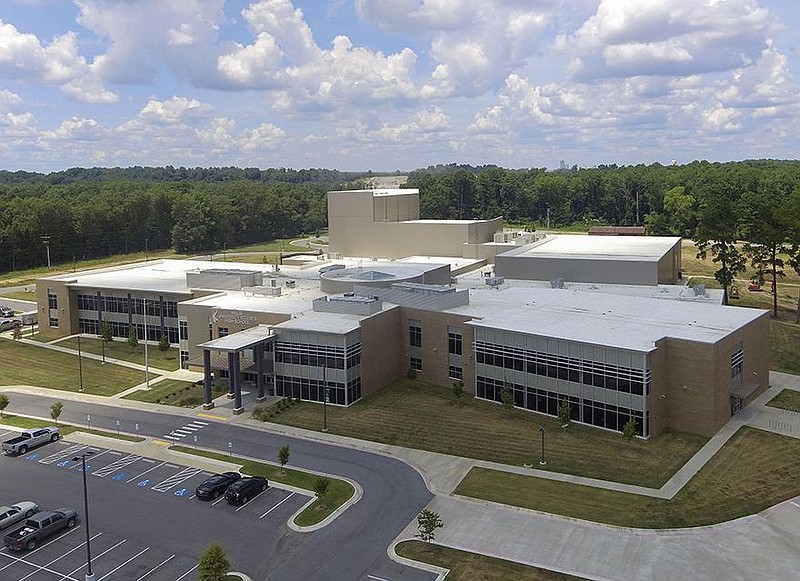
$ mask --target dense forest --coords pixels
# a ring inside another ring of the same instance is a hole
[[[322,169],[180,168],[169,167],[77,168],[46,174],[0,171],[0,272],[46,264],[45,240],[49,245],[53,263],[125,252],[174,248],[180,252],[204,251],[313,232],[325,227],[327,220],[325,191],[363,186],[371,175]],[[800,239],[800,161],[761,160],[725,163],[694,162],[686,165],[603,166],[584,169],[507,169],[495,166],[439,165],[410,172],[407,187],[420,188],[421,218],[442,219],[504,217],[508,222],[529,227],[542,226],[645,225],[649,234],[672,234],[694,239],[720,266],[719,282],[726,288],[746,259],[775,280],[784,267],[794,266]],[[747,247],[733,244],[738,240],[749,240]]]

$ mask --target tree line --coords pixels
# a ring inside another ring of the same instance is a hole
[[[420,213],[427,218],[451,219],[468,218],[487,219],[502,215],[510,222],[532,227],[548,224],[552,227],[577,226],[584,229],[593,225],[644,225],[649,235],[676,235],[694,240],[702,257],[710,256],[718,268],[714,276],[724,290],[725,303],[734,279],[751,265],[759,283],[769,282],[773,300],[773,316],[777,316],[777,285],[788,267],[800,273],[800,161],[761,160],[724,163],[695,162],[683,166],[644,165],[549,171],[542,169],[505,169],[494,166],[475,167],[452,165],[434,166],[411,173],[408,186],[420,188]]]

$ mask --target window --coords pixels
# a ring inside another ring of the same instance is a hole
[[[733,349],[731,357],[731,370],[733,383],[737,385],[741,383],[742,379],[744,355],[742,345],[738,344]]]
[[[460,331],[455,329],[448,331],[448,353],[456,355],[462,355],[462,335]]]
[[[410,357],[410,368],[415,371],[422,371],[422,359],[420,358],[414,357]]]
[[[188,322],[186,321],[179,321],[179,336],[180,340],[188,340]]]
[[[420,324],[418,321],[409,321],[409,345],[416,347],[422,347],[422,332]]]
[[[218,327],[218,337],[221,338],[227,336],[229,333],[229,329],[226,327]]]
[[[50,317],[49,320],[49,326],[52,328],[58,328],[59,326],[59,319],[56,317]]]
[[[182,350],[180,352],[180,364],[181,368],[185,369],[188,367],[189,353],[188,351]]]
[[[49,308],[52,309],[57,309],[58,307],[58,298],[56,294],[52,292],[48,292],[48,298]]]
[[[449,366],[449,378],[456,380],[463,380],[463,368],[454,366]]]

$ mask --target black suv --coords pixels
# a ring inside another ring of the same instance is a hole
[[[210,500],[218,498],[222,495],[231,484],[241,479],[240,473],[232,472],[225,472],[225,473],[213,475],[199,485],[196,489],[196,495],[198,499],[205,500]]]
[[[225,493],[225,497],[228,503],[233,504],[242,505],[260,493],[266,490],[268,486],[268,482],[266,478],[259,476],[251,476],[253,477],[243,478],[235,482],[228,487]]]

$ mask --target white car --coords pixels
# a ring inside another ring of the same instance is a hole
[[[0,530],[8,528],[15,524],[28,518],[38,511],[38,505],[29,501],[24,501],[10,506],[0,506]]]

